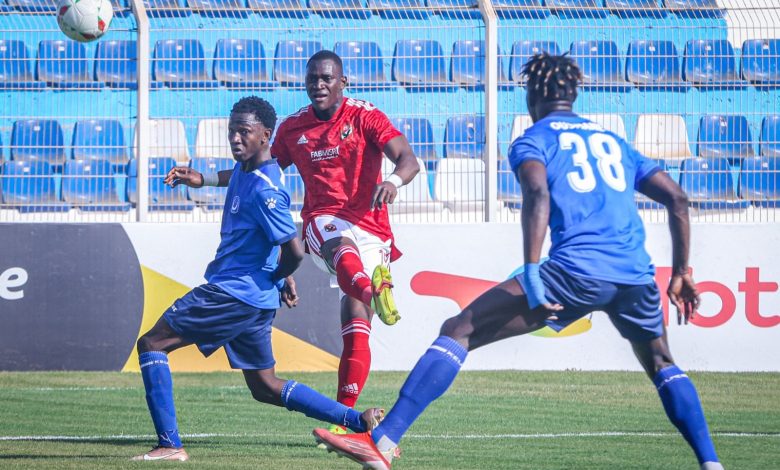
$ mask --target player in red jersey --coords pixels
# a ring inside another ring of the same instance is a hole
[[[279,126],[271,151],[282,168],[295,164],[304,182],[305,196],[302,212],[304,241],[317,266],[331,273],[331,286],[341,288],[341,313],[343,349],[339,367],[337,400],[350,407],[355,404],[369,374],[371,357],[369,346],[370,323],[374,310],[384,323],[392,325],[400,318],[392,296],[389,262],[399,258],[390,226],[387,205],[394,201],[399,187],[410,182],[419,171],[418,162],[405,137],[392,125],[387,116],[370,103],[342,96],[347,83],[340,57],[333,52],[323,50],[313,55],[307,63],[305,83],[311,104],[285,119]],[[395,171],[382,181],[381,170],[383,154],[396,164]],[[333,432],[347,432],[343,429],[332,428]]]

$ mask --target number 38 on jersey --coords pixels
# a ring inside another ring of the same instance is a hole
[[[594,133],[589,135],[586,140],[582,135],[570,132],[564,132],[559,135],[559,145],[562,150],[571,150],[572,161],[577,170],[567,173],[567,179],[572,189],[580,193],[591,192],[596,188],[597,182],[593,168],[588,158],[591,154],[596,160],[596,169],[604,182],[611,188],[619,192],[625,191],[626,187],[625,171],[622,162],[622,148],[612,135],[601,133]]]

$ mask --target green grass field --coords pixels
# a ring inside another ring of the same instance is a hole
[[[402,443],[404,456],[394,464],[394,469],[698,469],[693,454],[664,415],[658,397],[647,379],[639,373],[604,372],[463,372],[448,393],[423,414]],[[143,388],[139,374],[64,372],[44,373],[0,373],[0,469],[45,469],[170,468],[183,464],[130,462],[128,457],[151,448],[153,429],[145,404]],[[173,374],[180,426],[191,460],[185,468],[239,469],[318,469],[359,468],[351,462],[316,448],[310,431],[321,424],[298,414],[252,401],[240,374],[217,373],[213,374]],[[780,374],[691,373],[704,404],[717,449],[726,469],[780,469]],[[358,407],[391,405],[406,374],[374,372]],[[286,374],[333,396],[335,389],[335,373]]]

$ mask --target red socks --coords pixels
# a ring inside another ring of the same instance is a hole
[[[337,249],[333,256],[333,263],[335,267],[339,286],[344,293],[348,296],[358,300],[369,306],[371,305],[372,293],[371,280],[365,273],[363,264],[356,247],[349,245],[343,245]]]
[[[353,409],[366,381],[370,372],[371,356],[369,341],[371,326],[367,320],[355,319],[342,326],[343,349],[338,372],[338,384],[337,401]]]

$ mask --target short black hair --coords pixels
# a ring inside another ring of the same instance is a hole
[[[262,98],[255,96],[248,96],[241,99],[234,104],[231,110],[231,113],[247,113],[252,114],[267,128],[272,130],[275,128],[277,117],[275,110],[272,105]]]
[[[328,50],[320,50],[311,56],[307,62],[307,67],[312,63],[327,60],[332,60],[339,67],[343,75],[343,64],[342,60],[339,55],[332,51]]]
[[[565,53],[561,55],[551,55],[543,52],[533,56],[523,67],[521,72],[527,79],[527,91],[529,95],[529,102],[534,103],[549,101],[566,101],[573,103],[577,97],[577,86],[582,76],[581,72],[575,61]]]

